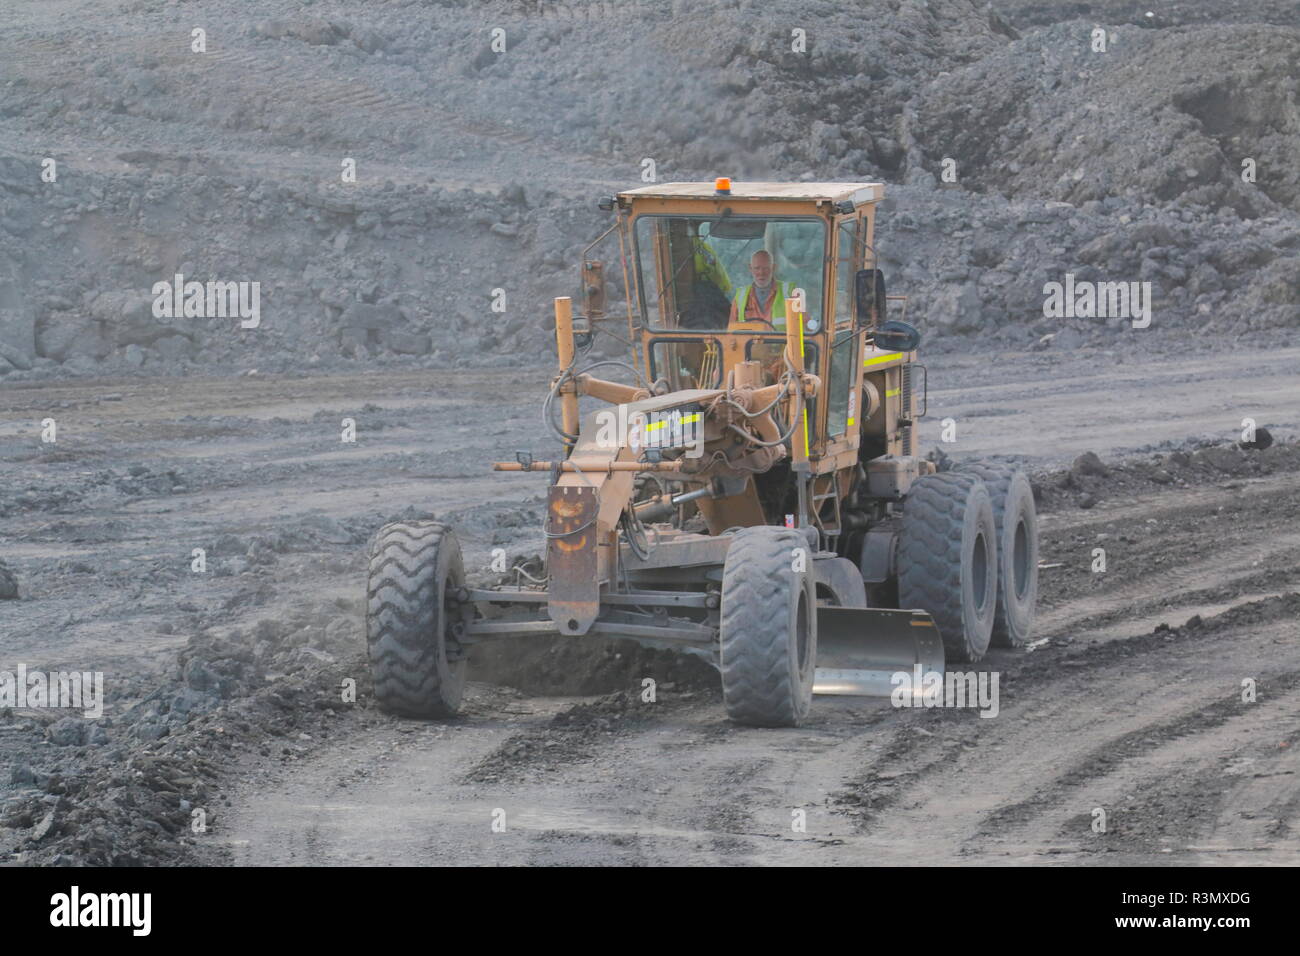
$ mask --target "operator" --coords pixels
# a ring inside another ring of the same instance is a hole
[[[764,324],[774,331],[785,331],[786,303],[792,297],[795,287],[794,282],[782,282],[775,279],[772,258],[766,250],[760,249],[752,255],[749,266],[754,283],[742,286],[733,298],[729,326],[756,321]]]
[[[787,303],[793,296],[796,285],[792,282],[781,282],[775,278],[772,257],[768,251],[760,249],[750,259],[750,269],[754,282],[740,288],[733,299],[729,323],[729,331],[766,331],[785,332]],[[777,381],[785,370],[784,343],[754,342],[749,357],[762,363],[765,384],[771,384]]]

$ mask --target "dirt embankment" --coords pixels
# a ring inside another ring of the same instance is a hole
[[[640,182],[648,159],[658,182],[713,177],[887,181],[895,189],[882,218],[881,249],[894,291],[910,294],[909,317],[931,331],[971,339],[962,346],[1026,344],[1057,332],[1056,349],[1094,340],[1160,350],[1183,345],[1192,330],[1279,342],[1300,322],[1297,174],[1287,152],[1295,137],[1297,23],[1241,16],[1228,25],[1177,14],[1134,26],[1118,8],[1112,21],[1001,14],[964,0],[942,5],[875,1],[849,11],[785,0],[774,4],[702,3],[687,17],[665,17],[657,4],[445,3],[415,16],[402,0],[355,5],[223,1],[209,8],[206,53],[190,51],[190,18],[153,11],[20,4],[0,45],[0,374],[12,382],[93,371],[140,375],[206,370],[517,364],[545,347],[548,297],[574,292],[581,249],[605,228],[595,197]],[[1071,273],[1079,281],[1152,283],[1154,326],[1135,338],[1122,320],[1044,318],[1044,285]],[[235,319],[156,318],[153,287],[180,274],[190,281],[258,281],[261,325],[243,329]],[[1106,52],[1092,49],[1095,28],[1107,31]]]

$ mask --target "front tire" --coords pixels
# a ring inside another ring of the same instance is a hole
[[[466,660],[451,631],[456,622],[449,601],[465,580],[462,554],[452,529],[435,521],[392,523],[381,528],[371,548],[368,589],[367,644],[374,690],[380,708],[407,717],[448,717],[459,710],[465,682]]]
[[[898,550],[899,608],[929,611],[938,626],[948,660],[971,662],[981,660],[989,647],[996,609],[998,572],[996,528],[989,493],[982,480],[972,475],[947,472],[920,478],[912,484],[904,503]]]
[[[798,726],[810,711],[816,658],[816,602],[808,541],[797,530],[762,525],[736,532],[726,557],[721,591],[720,664],[724,702],[730,719],[750,726]]]

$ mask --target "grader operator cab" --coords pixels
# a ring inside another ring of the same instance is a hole
[[[606,361],[578,367],[591,336],[608,322],[603,262],[583,262],[585,316],[574,317],[567,297],[555,300],[559,371],[542,410],[560,445],[553,461],[520,454],[493,469],[549,474],[545,579],[485,588],[469,587],[453,530],[437,522],[395,523],[382,528],[372,545],[368,597],[368,645],[377,699],[390,711],[412,716],[446,716],[459,709],[469,648],[505,636],[603,635],[698,652],[717,665],[726,711],[738,723],[795,726],[808,714],[813,693],[891,695],[897,672],[943,673],[946,659],[977,662],[993,640],[1014,647],[1029,640],[1037,588],[1036,518],[1028,480],[1018,470],[989,466],[941,473],[917,453],[916,423],[925,410],[926,372],[917,362],[918,332],[886,313],[903,299],[887,295],[875,248],[875,219],[884,186],[875,183],[737,184],[721,181],[640,187],[600,201],[613,214],[620,247],[633,364]],[[596,378],[592,370],[621,366],[632,384]],[[607,403],[580,416],[580,397]]]

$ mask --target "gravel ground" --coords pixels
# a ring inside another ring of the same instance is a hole
[[[50,671],[94,662],[106,675],[105,718],[92,723],[53,710],[15,709],[0,715],[0,749],[10,770],[0,781],[0,843],[12,863],[615,861],[888,861],[933,825],[947,835],[926,860],[1145,859],[1168,848],[1191,860],[1203,845],[1295,862],[1294,795],[1259,783],[1289,772],[1281,744],[1296,733],[1292,695],[1300,562],[1297,407],[1288,402],[1300,352],[1243,357],[1210,375],[1197,359],[1167,359],[1156,375],[1085,349],[1067,356],[1036,351],[1003,355],[1015,415],[994,414],[986,358],[953,355],[932,360],[931,414],[921,426],[928,445],[946,416],[960,423],[953,459],[1016,451],[1034,475],[1043,514],[1040,650],[996,653],[987,664],[1004,675],[1002,718],[990,721],[818,698],[810,727],[767,734],[728,725],[711,670],[693,660],[609,642],[543,643],[477,658],[465,716],[434,725],[392,719],[371,705],[361,617],[366,539],[389,518],[432,515],[457,525],[472,575],[486,581],[493,546],[521,559],[539,552],[544,478],[489,473],[489,461],[538,446],[535,414],[546,375],[527,379],[502,403],[494,371],[406,372],[374,381],[348,375],[31,384],[3,392],[0,531],[20,599],[0,602],[7,660]],[[1147,843],[1096,843],[1070,823],[1089,798],[1132,809]],[[1237,424],[1213,396],[1249,368],[1253,377],[1240,394],[1275,438],[1264,451],[1236,448]],[[1223,711],[1243,676],[1259,680],[1260,710]],[[803,842],[777,832],[799,807],[818,821]],[[517,838],[494,842],[489,811],[506,808]],[[53,447],[39,442],[39,420],[57,414],[64,437]],[[1000,777],[978,756],[1016,754],[1019,770]],[[1209,774],[1223,792],[1184,820]],[[1060,439],[1084,405],[1095,410],[1068,443]],[[340,442],[342,417],[358,420],[357,445]],[[1160,424],[1122,414],[1140,397]],[[659,682],[653,708],[639,697],[643,677]],[[1106,574],[1090,572],[1096,546],[1110,555]],[[1240,806],[1260,820],[1258,834],[1232,816]],[[206,549],[206,572],[193,571],[192,549]],[[207,832],[191,832],[194,809],[203,810]],[[356,680],[356,703],[343,701],[344,680]],[[438,820],[439,846],[420,837]]]

